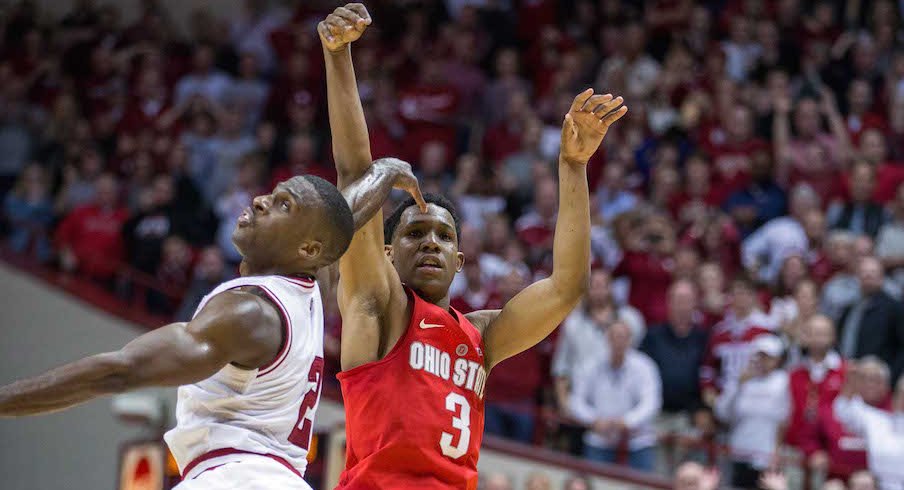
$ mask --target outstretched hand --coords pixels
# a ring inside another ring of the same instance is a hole
[[[339,7],[318,24],[318,33],[324,47],[330,51],[339,51],[349,44],[359,39],[368,26],[373,22],[364,4],[358,3],[349,3],[343,7]]]
[[[427,212],[427,204],[420,189],[418,181],[409,163],[396,158],[383,158],[376,161],[375,163],[389,168],[394,176],[394,181],[393,188],[405,191],[413,197],[421,212]]]
[[[586,164],[599,147],[610,126],[627,113],[628,109],[624,104],[621,96],[613,98],[612,94],[595,95],[592,88],[586,90],[575,97],[570,109],[566,115],[562,128],[560,156],[566,161],[577,164]]]

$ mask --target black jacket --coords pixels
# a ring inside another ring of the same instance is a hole
[[[708,340],[708,335],[703,329],[695,326],[686,337],[678,337],[667,323],[651,327],[639,349],[652,358],[659,370],[663,388],[663,411],[670,412],[693,411],[702,406],[699,379],[699,370],[702,363]]]
[[[894,383],[904,370],[904,305],[883,291],[879,291],[872,296],[862,315],[861,324],[856,341],[855,357],[859,358],[869,355],[874,355],[884,360],[890,366],[892,377],[891,382]],[[847,319],[853,307],[846,308],[839,322],[839,332],[837,337],[840,344],[844,336],[844,332]]]

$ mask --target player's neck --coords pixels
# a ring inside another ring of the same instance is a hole
[[[310,270],[307,268],[299,266],[284,266],[269,264],[258,264],[245,258],[239,265],[239,274],[242,276],[255,276],[270,275],[293,276],[308,278],[314,278],[316,275],[316,270]]]
[[[447,292],[442,298],[436,299],[420,291],[415,292],[424,300],[428,302],[446,310],[450,310],[450,298]]]

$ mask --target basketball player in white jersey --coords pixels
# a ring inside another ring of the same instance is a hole
[[[318,278],[346,251],[356,226],[364,225],[382,205],[393,187],[405,189],[423,202],[410,166],[396,160],[384,160],[342,194],[327,181],[311,176],[295,177],[277,185],[271,195],[258,196],[239,218],[232,240],[243,257],[240,278],[222,284],[201,301],[191,322],[171,324],[142,335],[118,351],[91,356],[33,377],[0,388],[0,416],[24,416],[58,411],[97,397],[143,387],[179,385],[176,427],[164,436],[183,474],[180,490],[252,489],[309,489],[303,478],[314,415],[319,402],[323,363],[323,315]]]

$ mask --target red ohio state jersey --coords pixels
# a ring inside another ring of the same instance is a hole
[[[425,301],[412,292],[407,291],[413,306],[410,323],[404,335],[384,358],[338,374],[345,403],[347,442],[346,466],[337,488],[345,490],[374,489],[477,489],[477,465],[484,424],[484,392],[486,377],[482,339],[476,328],[457,310],[448,311]]]

